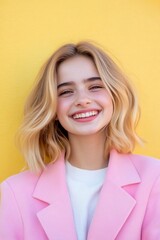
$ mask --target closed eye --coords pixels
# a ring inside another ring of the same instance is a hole
[[[65,90],[61,91],[58,95],[59,96],[67,96],[73,94],[73,90]]]
[[[102,85],[92,85],[94,86],[90,86],[89,90],[93,90],[94,91],[104,88]]]

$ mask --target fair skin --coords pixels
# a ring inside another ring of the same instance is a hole
[[[111,97],[104,85],[92,60],[84,56],[76,56],[66,60],[60,64],[57,72],[58,84],[57,82],[58,96],[57,117],[62,126],[67,130],[71,148],[71,154],[69,160],[71,164],[77,167],[85,169],[98,169],[106,167],[107,163],[106,155],[104,157],[104,149],[106,138],[104,128],[107,126],[111,119],[113,111],[113,105]]]

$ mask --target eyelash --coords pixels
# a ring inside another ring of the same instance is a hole
[[[99,89],[103,88],[103,86],[99,85],[94,85],[89,88],[91,90],[94,89],[92,90],[96,89],[94,90]]]
[[[74,93],[73,92],[73,90],[66,90],[62,91],[60,94],[59,92],[59,96],[70,94]]]

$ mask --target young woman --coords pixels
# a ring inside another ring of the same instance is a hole
[[[78,44],[67,44],[56,51],[49,59],[40,73],[38,81],[26,103],[24,120],[21,130],[20,140],[21,148],[27,162],[29,169],[4,181],[1,185],[0,230],[0,239],[7,240],[101,240],[160,240],[160,162],[152,158],[132,154],[136,142],[141,142],[135,131],[138,120],[139,110],[136,96],[132,86],[109,56],[93,44],[86,42],[82,42]]]

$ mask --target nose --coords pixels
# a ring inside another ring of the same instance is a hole
[[[80,91],[82,92],[78,93],[77,94],[75,102],[75,105],[78,106],[87,107],[92,101],[90,97],[89,97],[87,93],[84,92],[86,91]]]

